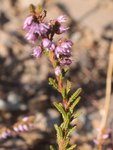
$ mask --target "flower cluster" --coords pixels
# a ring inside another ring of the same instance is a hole
[[[37,41],[37,37],[39,36],[46,37],[47,33],[49,29],[49,25],[46,24],[39,21],[39,19],[37,20],[38,19],[34,16],[30,16],[28,17],[27,17],[24,23],[23,29],[25,29],[29,32],[26,34],[26,39],[30,41],[35,42]]]
[[[20,133],[21,132],[32,131],[30,130],[36,129],[36,127],[34,123],[35,117],[36,116],[27,116],[17,121],[11,128],[6,128],[8,127],[1,126],[0,133],[0,140],[4,140],[7,139],[7,138]]]
[[[46,16],[46,12],[45,10],[41,10],[40,13],[35,10],[37,9],[33,8],[33,14],[32,12],[30,16],[28,16],[24,22],[23,29],[27,30],[27,33],[25,37],[28,41],[37,42],[37,40],[42,42],[32,49],[32,55],[36,57],[37,58],[41,57],[42,53],[45,51],[49,53],[52,52],[54,53],[54,58],[57,63],[55,67],[55,73],[58,77],[61,73],[61,70],[62,66],[69,65],[70,65],[72,61],[71,60],[70,58],[71,54],[71,49],[73,44],[71,40],[63,39],[59,39],[58,42],[55,43],[53,40],[55,34],[61,34],[65,32],[70,28],[66,27],[65,27],[61,24],[66,21],[66,17],[65,16],[61,16],[56,19],[52,20],[48,21],[50,22],[45,22],[44,20]],[[38,40],[39,39],[41,40]]]
[[[10,135],[11,137],[11,130],[6,127],[1,127],[0,134],[0,140],[1,140],[8,138]]]
[[[25,117],[20,120],[13,125],[13,130],[18,133],[20,132],[29,131],[35,128],[34,125],[33,121],[34,123],[34,116],[28,116],[30,117]]]
[[[71,52],[71,48],[73,44],[71,40],[67,40],[63,41],[61,40],[60,39],[59,44],[56,48],[55,50],[55,54],[58,59],[60,59],[60,64],[64,66],[65,65],[70,65],[71,63],[71,58],[70,60]]]
[[[55,75],[55,79],[50,77],[49,80],[49,85],[53,86],[61,95],[62,97],[62,103],[61,103],[54,101],[53,104],[60,113],[62,117],[63,121],[60,125],[55,124],[55,128],[57,133],[57,139],[58,149],[60,150],[64,150],[69,149],[67,150],[72,150],[77,146],[74,143],[71,147],[69,143],[70,139],[70,135],[74,130],[76,127],[76,125],[71,126],[71,122],[76,118],[77,118],[78,114],[74,113],[75,106],[76,106],[80,99],[80,96],[81,88],[80,88],[71,95],[71,97],[69,93],[71,88],[71,83],[70,81],[65,79],[66,72],[68,71],[70,63],[71,64],[72,63],[71,58],[71,49],[73,44],[71,40],[67,39],[64,39],[60,37],[57,42],[55,42],[54,37],[57,33],[58,36],[67,31],[69,28],[63,26],[62,23],[66,21],[66,17],[65,16],[61,16],[56,19],[51,20],[48,22],[45,21],[46,13],[46,11],[41,8],[33,6],[32,9],[31,15],[25,20],[23,28],[27,30],[26,39],[35,43],[36,42],[38,41],[38,44],[34,44],[37,46],[32,49],[32,55],[36,57],[37,58],[41,57],[42,54],[45,54],[48,58],[54,69]],[[13,127],[16,133],[20,132],[27,131],[28,127],[33,128],[26,121],[22,120],[21,124],[16,123],[14,127]],[[50,148],[51,150],[55,150],[54,149],[51,145]]]

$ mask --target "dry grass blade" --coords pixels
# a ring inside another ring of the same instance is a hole
[[[101,132],[100,132],[98,137],[99,143],[99,147],[98,145],[99,148],[97,149],[102,150],[102,142],[101,141],[103,132],[106,126],[108,117],[109,110],[111,97],[111,91],[112,81],[113,67],[113,40],[110,47],[109,57],[108,64],[107,76],[106,81],[106,90],[105,101],[104,108],[104,112],[101,125],[100,129],[101,127]]]

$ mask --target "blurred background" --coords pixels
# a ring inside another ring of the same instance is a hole
[[[48,60],[44,56],[40,59],[36,59],[31,56],[31,51],[33,44],[27,42],[24,37],[25,33],[22,28],[24,20],[29,14],[28,6],[32,3],[35,5],[40,4],[47,10],[47,19],[54,19],[61,15],[67,15],[67,24],[70,28],[69,32],[63,36],[69,38],[74,42],[72,53],[73,62],[71,66],[70,71],[67,75],[67,78],[70,78],[72,82],[72,92],[79,87],[83,87],[82,98],[76,109],[81,111],[81,114],[77,121],[77,130],[72,134],[71,143],[77,143],[77,150],[94,150],[95,146],[93,141],[98,133],[96,129],[100,126],[105,98],[106,82],[106,74],[108,65],[109,51],[109,46],[113,36],[113,0],[0,0],[0,129],[4,126],[10,127],[20,118],[27,115],[36,115],[36,123],[37,129],[31,132],[21,133],[14,137],[12,137],[0,142],[0,150],[48,150],[50,144],[56,145],[55,142],[55,133],[53,123],[59,123],[61,119],[59,113],[53,108],[52,101],[55,99],[61,100],[60,94],[48,85],[48,77],[54,75],[52,68]],[[113,150],[113,131],[112,131],[109,138],[104,145],[103,150]],[[108,123],[108,128],[113,129],[113,101],[111,101]],[[113,92],[112,94],[112,100],[113,98]]]

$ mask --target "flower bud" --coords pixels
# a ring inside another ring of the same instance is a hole
[[[28,16],[24,22],[23,29],[29,30],[31,26],[33,18],[33,16],[29,16],[29,18]]]
[[[31,54],[37,58],[39,58],[41,56],[42,52],[42,50],[40,46],[37,46],[33,48],[33,53]]]
[[[69,58],[65,58],[65,56],[60,62],[60,63],[62,66],[66,65],[70,65],[72,62],[73,61]]]
[[[55,46],[54,42],[50,41],[49,39],[45,38],[44,40],[43,38],[42,44],[44,48],[48,48],[47,49],[52,51],[55,50]]]

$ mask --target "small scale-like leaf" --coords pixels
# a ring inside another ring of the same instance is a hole
[[[64,123],[65,122],[61,123],[60,127],[63,129],[64,127]]]
[[[76,146],[76,144],[73,145],[69,148],[66,150],[73,150]]]
[[[74,113],[72,117],[74,118],[72,119],[75,119],[79,117],[81,112],[79,111],[77,112],[75,114]]]
[[[35,6],[32,4],[30,4],[29,7],[30,12],[35,12]]]
[[[67,115],[65,110],[64,109],[62,104],[60,102],[59,104],[56,102],[54,102],[54,105],[61,114],[64,120],[68,119],[67,118]]]
[[[67,130],[69,126],[70,121],[69,118],[67,118],[64,123],[64,129]]]
[[[58,90],[58,85],[55,80],[56,79],[50,78],[49,79],[49,85],[51,85],[56,89]]]
[[[64,98],[66,98],[67,93],[65,87],[62,92],[63,99]]]
[[[69,130],[67,136],[68,137],[76,128],[76,126],[75,126],[70,129]]]
[[[61,127],[60,127],[56,124],[54,125],[57,132],[57,139],[58,141],[62,139],[63,137],[63,135]]]
[[[70,107],[70,112],[73,113],[75,107],[78,103],[80,101],[81,97],[79,96],[73,103]]]
[[[69,103],[73,102],[79,95],[81,93],[82,89],[80,88],[76,90],[69,99]]]
[[[39,15],[43,10],[41,4],[40,6],[39,4],[36,8],[36,11]]]
[[[71,88],[72,83],[68,80],[67,79],[66,91],[67,95],[68,94]]]
[[[67,137],[64,142],[66,142],[64,144],[65,148],[68,146],[70,139]]]

